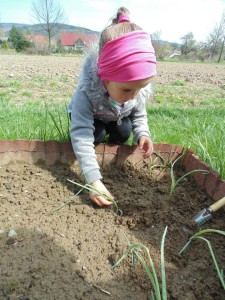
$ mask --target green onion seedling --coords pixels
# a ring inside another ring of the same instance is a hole
[[[128,242],[128,248],[126,251],[120,258],[112,267],[113,269],[121,263],[123,259],[127,257],[130,252],[132,256],[132,265],[134,265],[136,261],[136,258],[140,261],[145,270],[147,274],[153,289],[151,292],[151,299],[154,300],[167,300],[166,281],[165,269],[164,256],[164,248],[165,238],[167,230],[167,227],[166,227],[163,234],[161,242],[161,273],[162,287],[162,291],[160,291],[160,287],[159,282],[157,275],[152,258],[151,257],[149,249],[148,249],[145,245],[136,243],[137,244],[130,244],[129,240]],[[139,251],[142,249],[146,252],[148,259],[147,263]],[[135,260],[134,258],[135,255]]]
[[[171,182],[170,193],[170,197],[172,196],[177,185],[188,176],[194,173],[200,172],[204,172],[202,173],[206,174],[210,172],[208,170],[204,170],[200,169],[193,170],[185,174],[176,181],[175,179],[174,172],[174,166],[177,161],[181,158],[181,156],[177,158],[171,165],[170,173],[171,177]]]
[[[114,204],[116,214],[119,214],[119,210],[118,206],[116,202],[113,198],[113,197],[108,196],[108,195],[93,187],[92,185],[88,184],[83,185],[68,179],[66,179],[70,182],[82,188],[83,189],[85,189],[91,192],[92,193],[99,195],[105,198],[110,201]]]
[[[225,231],[210,229],[206,229],[200,231],[191,237],[190,238],[188,242],[185,245],[179,252],[180,255],[190,244],[193,239],[200,239],[204,240],[207,244],[211,255],[216,269],[217,271],[218,276],[220,280],[224,290],[225,290],[225,284],[223,271],[222,269],[220,270],[216,259],[210,243],[206,238],[202,237],[203,234],[208,233],[214,233],[221,234],[225,236]]]

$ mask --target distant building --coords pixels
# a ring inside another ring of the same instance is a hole
[[[47,40],[46,40],[45,36],[41,35],[29,34],[24,36],[26,37],[25,38],[32,44],[40,45],[43,44],[47,44]]]
[[[0,35],[0,42],[5,43],[3,42],[8,42],[9,40],[9,38],[7,37],[1,37]]]
[[[28,34],[30,35],[25,35],[25,38],[29,41],[31,45],[31,49],[33,49],[32,53],[46,53],[48,48],[48,43],[46,37],[42,35]]]
[[[172,58],[176,56],[180,56],[182,54],[180,50],[174,50],[172,54],[171,53],[169,57]]]
[[[86,48],[87,48],[93,43],[97,41],[97,35],[93,34],[78,33],[62,32],[61,37],[61,43],[64,50],[78,50],[82,51]]]

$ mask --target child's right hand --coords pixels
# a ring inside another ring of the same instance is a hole
[[[94,193],[90,192],[90,199],[95,203],[100,206],[108,206],[113,204],[113,202],[108,200],[104,197]],[[112,198],[114,197],[110,194],[110,192],[106,189],[105,185],[100,181],[102,180],[98,180],[94,182],[93,181],[92,185],[94,188],[107,195]]]

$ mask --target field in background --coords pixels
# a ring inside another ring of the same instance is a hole
[[[189,63],[173,62],[158,62],[158,74],[153,83],[154,95],[149,101],[148,111],[150,128],[154,142],[167,142],[173,144],[180,144],[186,147],[190,147],[204,160],[210,163],[213,169],[217,171],[225,178],[225,156],[224,152],[225,138],[225,79],[224,64]],[[66,113],[66,105],[70,99],[76,87],[83,58],[78,56],[36,56],[14,55],[0,55],[0,108],[1,112],[0,121],[0,139],[28,138],[32,139],[36,138],[45,140],[54,139],[62,141],[68,139],[69,122]]]
[[[77,56],[36,56],[14,55],[0,55],[0,63],[1,67],[0,74],[0,80],[1,96],[5,97],[13,103],[20,104],[29,101],[35,101],[60,102],[69,100],[75,89],[79,73],[84,58]],[[150,104],[159,105],[177,105],[185,107],[211,105],[216,106],[220,105],[225,106],[224,102],[225,96],[225,64],[220,64],[165,62],[158,62],[158,74],[153,83],[154,87],[154,97]]]

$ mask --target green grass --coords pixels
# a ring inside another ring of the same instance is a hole
[[[0,97],[0,109],[1,113],[0,118],[0,139],[6,139],[13,140],[19,138],[31,140],[33,139],[37,139],[45,141],[50,140],[54,140],[62,142],[69,140],[69,120],[68,115],[66,111],[66,103],[48,105],[44,103],[30,102],[26,102],[25,104],[21,105],[10,104],[6,97]]]
[[[166,142],[170,144],[181,145],[187,148],[192,148],[197,155],[199,155],[202,160],[210,164],[213,170],[217,171],[222,176],[220,177],[225,178],[225,153],[224,149],[225,141],[225,109],[220,107],[210,108],[187,108],[165,107],[148,107],[149,125],[153,141],[157,143],[162,142]]]
[[[154,107],[148,106],[149,126],[153,141],[157,143],[162,142],[166,142],[170,144],[181,145],[187,148],[192,148],[197,155],[204,161],[210,164],[213,170],[219,173],[224,180],[225,176],[225,153],[224,149],[225,141],[225,109],[220,107],[192,108],[162,107]],[[21,138],[30,140],[35,139],[64,141],[69,140],[69,126],[70,126],[65,103],[53,103],[49,104],[34,102],[27,102],[22,105],[18,105],[10,103],[10,96],[3,92],[0,96],[0,108],[1,112],[0,119],[0,139],[8,139],[13,140],[17,138]]]

